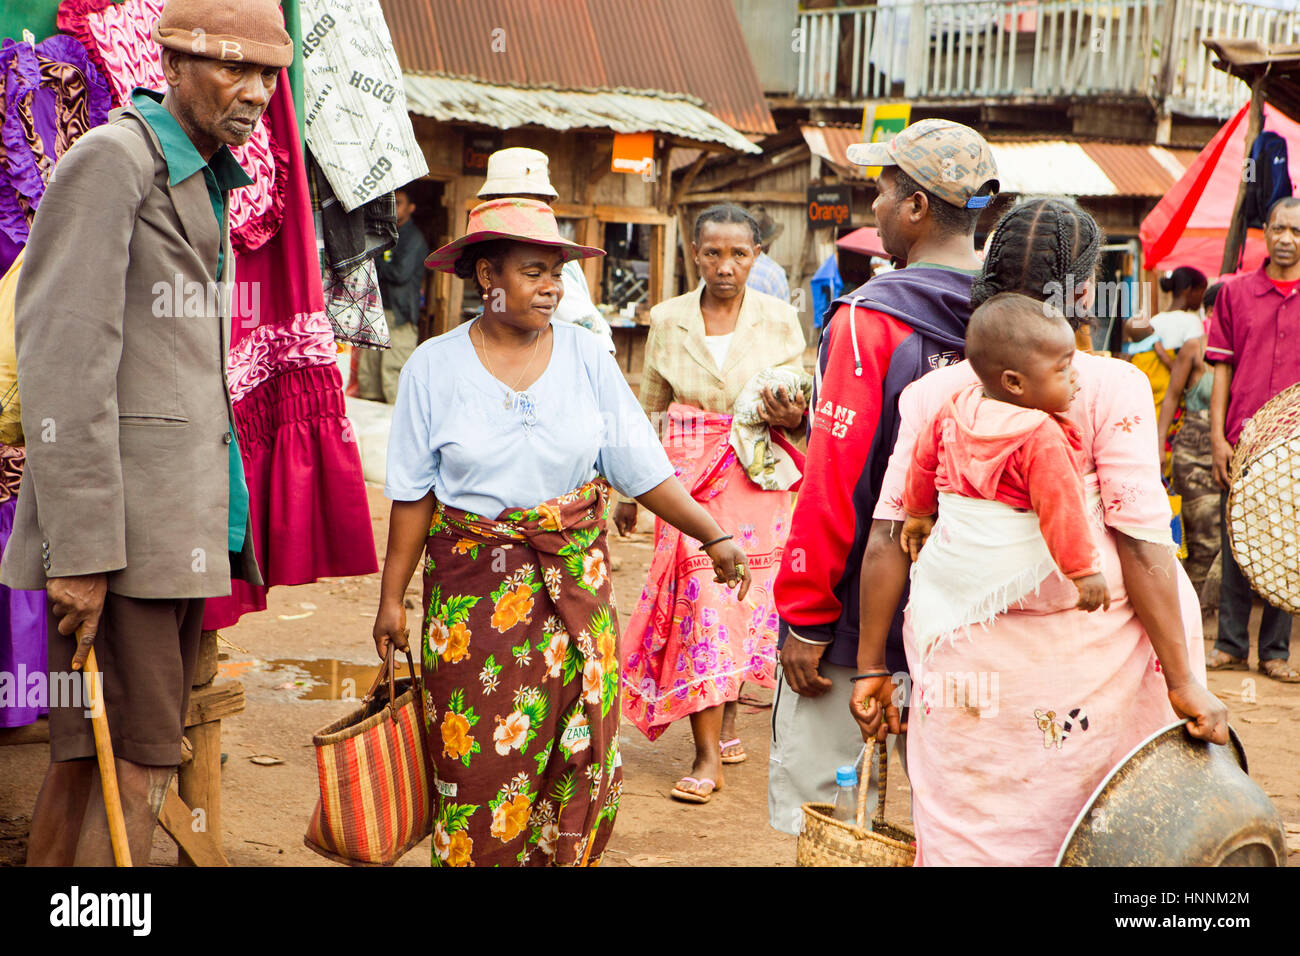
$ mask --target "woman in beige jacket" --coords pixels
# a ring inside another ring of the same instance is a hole
[[[677,782],[672,796],[685,802],[705,803],[722,783],[721,764],[742,762],[746,755],[734,732],[736,704],[744,680],[774,687],[777,619],[770,586],[781,561],[793,498],[789,490],[767,491],[750,479],[729,442],[736,399],[755,374],[775,367],[803,373],[804,336],[795,308],[778,299],[745,287],[749,270],[761,251],[756,222],[737,206],[712,206],[695,223],[692,252],[704,284],[695,290],[654,307],[640,392],[641,406],[660,424],[660,435],[680,480],[723,527],[735,529],[752,582],[748,602],[728,601],[706,572],[698,542],[657,521],[655,551],[648,580],[622,639],[624,715],[653,740],[675,719],[690,716],[696,751],[692,772]],[[789,448],[789,438],[802,436],[806,410],[803,395],[794,389],[764,389],[762,419],[772,428],[772,442]],[[625,535],[636,525],[636,503],[623,501],[615,512],[616,527]]]

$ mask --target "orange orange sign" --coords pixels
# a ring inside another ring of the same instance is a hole
[[[625,173],[642,174],[652,170],[654,162],[655,135],[652,131],[638,133],[615,133],[611,166],[612,171]]]

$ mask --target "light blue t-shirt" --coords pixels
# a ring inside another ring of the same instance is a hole
[[[644,494],[675,473],[649,421],[604,343],[587,329],[552,320],[553,351],[544,373],[507,408],[510,390],[484,368],[469,337],[471,322],[419,345],[401,372],[389,438],[385,495],[396,501],[420,500],[432,487],[439,502],[492,519],[508,508],[530,507],[570,491],[600,474],[629,498]]]

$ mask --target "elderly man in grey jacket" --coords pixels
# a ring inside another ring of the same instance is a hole
[[[248,521],[248,498],[226,379],[231,271],[228,192],[251,182],[227,147],[247,142],[294,51],[275,0],[169,0],[154,31],[169,89],[164,97],[141,89],[102,126],[85,134],[61,160],[38,209],[18,286],[15,320],[20,392],[28,455],[11,537],[0,567],[0,579],[10,587],[45,590],[49,598],[49,687],[81,689],[81,678],[58,680],[60,672],[80,670],[93,643],[100,669],[132,859],[146,863],[159,808],[181,754],[181,741],[206,597],[228,594],[232,575],[261,584]],[[99,703],[76,693],[49,700],[51,762],[33,814],[27,861],[37,865],[111,865],[113,860],[89,714]]]

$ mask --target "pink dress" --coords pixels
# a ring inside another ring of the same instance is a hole
[[[1100,781],[1140,740],[1175,720],[1157,658],[1124,588],[1114,533],[1171,546],[1170,513],[1155,454],[1155,426],[1148,381],[1132,364],[1079,352],[1074,359],[1081,385],[1068,417],[1080,429],[1089,527],[1112,597],[1109,611],[1082,612],[1073,608],[1078,596],[1073,584],[1056,571],[1031,595],[985,628],[939,646],[922,663],[905,616],[904,637],[911,672],[922,676],[912,687],[907,749],[919,865],[1052,865],[1069,829]],[[929,373],[902,392],[900,429],[874,518],[903,521],[902,494],[916,436],[954,393],[977,380],[967,362]],[[1191,670],[1204,683],[1204,649],[1198,598],[1181,566],[1176,571]]]
[[[674,720],[738,698],[743,681],[774,687],[778,620],[771,587],[780,566],[792,507],[793,492],[763,490],[749,478],[729,442],[732,417],[674,402],[668,409],[668,426],[663,442],[679,481],[723,529],[734,529],[736,543],[745,551],[751,586],[745,602],[736,600],[735,592],[715,582],[711,559],[698,549],[699,542],[657,518],[656,544],[646,584],[622,637],[622,702],[624,716],[651,740],[657,739]],[[800,468],[804,458],[796,448],[785,446]]]

